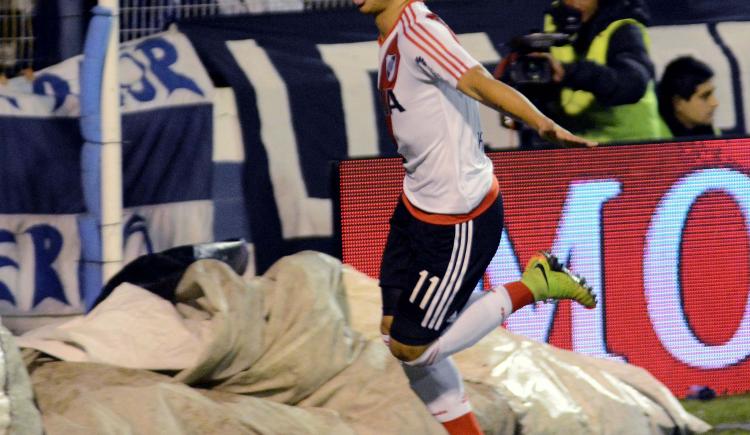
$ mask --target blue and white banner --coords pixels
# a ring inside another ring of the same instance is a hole
[[[333,238],[335,232],[332,169],[332,162],[347,158],[396,155],[386,131],[376,92],[377,54],[377,30],[372,19],[353,9],[342,10],[296,14],[215,18],[180,24],[180,30],[186,33],[214,78],[232,88],[235,95],[245,150],[244,191],[258,268],[261,272],[281,256],[303,249],[315,249],[336,254],[339,248]],[[691,54],[710,62],[716,71],[717,94],[721,104],[716,116],[718,126],[726,133],[744,134],[750,118],[750,110],[744,109],[750,82],[750,43],[741,38],[750,28],[748,21],[707,24],[682,24],[691,21],[684,17],[676,26],[661,16],[662,26],[651,28],[653,60],[659,75],[668,62],[680,55]],[[429,6],[450,25],[468,51],[489,68],[497,64],[505,43],[515,36],[540,28],[545,2],[452,2],[434,2]],[[514,148],[518,138],[501,127],[496,113],[482,107],[482,120],[486,142],[493,149]]]
[[[80,243],[78,229],[78,216],[85,211],[81,183],[81,147],[83,143],[78,125],[80,56],[36,73],[33,82],[19,77],[0,90],[0,125],[4,132],[0,148],[3,168],[0,172],[0,316],[18,316],[77,313],[82,310],[79,282]],[[206,242],[214,240],[212,190],[213,85],[187,38],[178,32],[170,31],[122,44],[120,52],[120,65],[123,154],[124,249],[126,262],[142,254],[159,251],[178,245]]]
[[[122,113],[170,107],[211,103],[213,86],[188,40],[179,32],[172,30],[149,37],[126,42],[121,45],[119,65]],[[6,100],[6,104],[0,107],[0,115],[29,116],[63,116],[76,117],[79,113],[78,97],[80,93],[79,79],[82,56],[77,56],[35,73],[32,82],[20,76],[10,80],[7,86],[0,88],[0,100]]]
[[[80,313],[82,309],[82,297],[79,287],[79,264],[81,245],[78,233],[78,214],[42,215],[19,214],[15,215],[0,215],[0,312],[2,316],[61,315]],[[136,207],[125,209],[123,219],[124,243],[124,260],[128,262],[144,254],[161,251],[171,247],[208,241],[212,240],[211,225],[213,218],[212,202],[203,200]]]

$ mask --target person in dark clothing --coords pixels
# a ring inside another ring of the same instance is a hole
[[[589,139],[600,142],[653,140],[660,138],[661,134],[658,105],[654,89],[654,67],[649,55],[650,40],[646,28],[649,18],[643,0],[560,0],[553,3],[550,14],[545,18],[545,32],[556,32],[566,27],[572,14],[580,14],[580,26],[571,36],[571,42],[561,47],[552,47],[549,53],[537,54],[548,59],[552,68],[552,80],[559,85],[560,91],[546,107],[551,117],[573,132]]]
[[[690,56],[684,56],[671,61],[666,68],[658,87],[659,110],[666,130],[665,136],[678,137],[697,137],[716,136],[720,135],[720,131],[713,126],[714,113],[719,103],[715,95],[715,86],[712,80],[714,74],[712,69],[706,64]]]

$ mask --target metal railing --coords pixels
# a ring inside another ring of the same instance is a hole
[[[0,0],[0,82],[4,81],[9,77],[15,76],[22,72],[30,73],[33,67],[34,36],[33,31],[33,16],[36,0]]]
[[[221,10],[218,1],[206,0],[200,1],[176,0],[120,0],[120,38],[122,42],[146,36],[163,30],[169,22],[178,21],[183,18],[190,18],[217,15]],[[232,8],[232,13],[239,13],[234,11],[240,8]]]
[[[120,15],[121,40],[125,41],[149,35],[164,30],[168,23],[191,18],[219,15],[252,14],[260,14],[268,12],[283,12],[300,11],[346,7],[352,7],[352,0],[120,0]]]
[[[164,30],[169,23],[187,19],[219,15],[252,14],[260,14],[268,12],[287,12],[352,7],[351,0],[120,0],[120,40],[126,41],[150,35]],[[0,0],[0,83],[11,77],[24,73],[30,75],[33,69],[35,37],[34,32],[34,20],[37,3],[62,0]]]

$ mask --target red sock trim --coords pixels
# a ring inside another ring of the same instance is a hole
[[[450,435],[482,435],[484,434],[475,416],[471,411],[455,419],[441,423]]]
[[[504,285],[511,299],[514,312],[521,308],[534,302],[534,297],[532,293],[526,285],[520,281],[516,281]]]

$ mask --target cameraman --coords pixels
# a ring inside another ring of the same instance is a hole
[[[551,47],[549,53],[536,53],[532,55],[546,58],[551,66],[553,82],[557,84],[558,93],[547,94],[554,100],[544,103],[548,115],[573,132],[589,139],[601,142],[645,141],[660,138],[660,125],[657,99],[654,90],[654,68],[649,56],[650,41],[646,28],[648,17],[643,0],[558,0],[553,3],[550,12],[545,18],[545,33],[564,32],[570,34],[570,42],[566,45]]]

